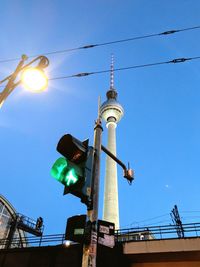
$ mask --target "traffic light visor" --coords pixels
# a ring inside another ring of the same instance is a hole
[[[82,142],[77,139],[71,135],[69,134],[65,134],[59,141],[57,147],[57,151],[66,158],[72,162],[77,163],[79,163],[85,161],[87,156],[87,149],[88,141]]]

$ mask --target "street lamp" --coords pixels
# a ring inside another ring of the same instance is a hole
[[[44,72],[44,69],[49,65],[49,61],[47,57],[43,56],[39,56],[34,59],[28,63],[24,65],[25,61],[29,58],[25,55],[22,55],[22,58],[15,70],[12,74],[0,81],[0,84],[7,82],[6,86],[0,94],[0,107],[1,107],[6,99],[13,90],[21,83],[28,89],[35,92],[39,92],[43,90],[47,87],[48,83],[48,81],[47,77]],[[38,62],[37,66],[33,67],[31,67],[31,65],[36,62]],[[20,75],[21,72],[21,77],[19,77],[19,80],[15,82],[16,78]]]
[[[43,71],[37,68],[33,68],[34,67],[30,68],[26,68],[22,73],[21,78],[22,83],[26,89],[27,89],[33,92],[39,92],[45,90],[48,84],[48,80],[47,77]]]

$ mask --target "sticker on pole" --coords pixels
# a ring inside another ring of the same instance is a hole
[[[115,246],[115,239],[114,232],[115,226],[114,228],[114,223],[111,223],[106,221],[98,220],[98,244],[112,248]]]

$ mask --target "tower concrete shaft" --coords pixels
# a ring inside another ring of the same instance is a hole
[[[103,220],[115,223],[115,228],[119,230],[119,217],[118,196],[118,190],[117,171],[117,167],[116,163],[113,159],[108,156],[107,155],[106,162],[106,169],[104,185],[104,199],[103,216]],[[109,151],[115,155],[116,155],[116,128],[117,124],[116,123],[113,119],[109,119],[106,125],[108,129],[108,142],[107,147]]]

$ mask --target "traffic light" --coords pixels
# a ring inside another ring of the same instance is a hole
[[[66,227],[65,236],[65,240],[68,240],[76,242],[83,244],[83,243],[88,245],[91,241],[91,233],[93,225],[91,221],[87,221],[87,216],[85,215],[76,215],[69,218],[68,218]]]
[[[68,218],[66,227],[65,236],[65,240],[68,240],[80,243],[83,243],[84,241],[84,235],[86,223],[86,215],[75,215],[77,216],[73,216],[69,218]]]
[[[70,193],[80,198],[82,202],[86,204],[89,208],[91,205],[91,195],[92,173],[93,161],[94,155],[94,151],[93,147],[88,146],[88,140],[82,142],[71,135],[66,133],[59,141],[57,146],[57,150],[63,157],[58,158],[54,164],[51,170],[51,175],[65,186],[64,191],[64,195]]]

